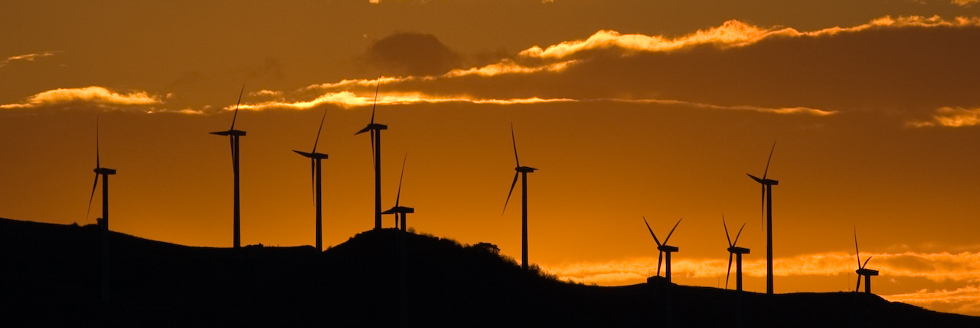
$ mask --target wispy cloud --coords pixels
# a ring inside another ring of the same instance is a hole
[[[951,0],[951,3],[961,6],[962,6],[966,7],[978,2],[980,2],[980,0]]]
[[[980,108],[944,107],[936,109],[934,114],[930,120],[913,120],[906,123],[907,126],[919,128],[928,127],[966,127],[980,125]]]
[[[0,105],[2,109],[30,108],[45,107],[77,103],[90,104],[105,107],[132,106],[144,106],[162,104],[163,102],[159,96],[150,95],[144,91],[135,91],[127,93],[123,93],[115,92],[103,87],[97,86],[92,86],[81,88],[61,88],[42,92],[34,95],[28,98],[22,103]]]
[[[980,17],[960,17],[947,21],[938,16],[927,17],[919,16],[910,16],[894,18],[886,16],[861,25],[850,27],[834,27],[811,31],[801,31],[787,27],[773,27],[765,28],[752,25],[736,20],[725,21],[722,25],[675,38],[670,38],[660,35],[652,36],[640,34],[621,34],[617,31],[605,30],[597,32],[585,40],[568,41],[546,47],[535,46],[520,52],[520,56],[530,58],[557,59],[565,58],[589,50],[615,48],[635,52],[669,52],[709,44],[723,48],[747,46],[772,37],[815,37],[850,32],[857,32],[875,28],[980,26]]]
[[[773,108],[745,105],[726,106],[677,100],[649,99],[608,99],[617,102],[640,103],[648,103],[668,105],[678,105],[705,109],[728,110],[749,111],[753,111],[765,113],[784,114],[808,114],[818,116],[829,116],[837,113],[837,111],[829,110],[825,110],[803,107],[793,107]]]
[[[0,61],[0,67],[4,66],[11,62],[22,61],[26,61],[31,62],[38,58],[54,56],[57,52],[53,51],[45,51],[45,52],[26,54],[14,56],[9,57],[2,61]]]
[[[429,95],[417,92],[409,93],[386,93],[377,97],[377,105],[401,105],[423,103],[443,103],[460,102],[478,104],[495,104],[499,105],[568,102],[574,102],[577,100],[562,98],[550,98],[546,99],[534,97],[528,98],[494,99],[472,97],[463,95],[457,96],[445,96]],[[301,110],[308,109],[323,105],[333,105],[347,108],[372,105],[375,101],[374,95],[357,95],[348,91],[325,93],[310,101],[271,101],[252,104],[243,104],[239,107],[246,110],[291,109]],[[229,106],[224,110],[232,110],[235,106]]]

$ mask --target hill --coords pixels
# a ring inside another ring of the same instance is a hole
[[[239,249],[191,247],[148,240],[117,233],[107,233],[105,258],[109,290],[108,302],[102,302],[102,231],[96,226],[57,225],[0,219],[0,304],[6,326],[166,326],[309,326],[372,327],[399,326],[401,260],[399,232],[391,229],[361,233],[321,253],[310,247],[272,247],[250,246]],[[738,292],[710,288],[669,285],[655,278],[650,283],[620,287],[600,287],[562,282],[536,271],[525,274],[514,260],[499,256],[490,244],[461,245],[453,240],[409,233],[405,235],[406,325],[415,327],[663,327],[669,318],[673,327],[712,327],[735,326]],[[743,318],[746,327],[980,327],[980,318],[932,311],[905,304],[888,302],[874,295],[851,293],[798,293],[769,296],[756,293],[742,294]]]

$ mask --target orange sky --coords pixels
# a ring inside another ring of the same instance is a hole
[[[188,245],[231,246],[231,162],[226,140],[206,134],[228,127],[239,87],[246,87],[236,127],[249,133],[242,140],[242,239],[245,244],[292,245],[313,244],[313,209],[307,160],[290,151],[311,149],[322,112],[328,111],[318,150],[331,155],[324,163],[324,243],[333,246],[373,226],[373,183],[369,137],[353,134],[369,121],[375,77],[383,75],[376,120],[389,126],[383,138],[383,208],[393,205],[401,157],[408,154],[401,204],[417,208],[408,225],[417,231],[452,238],[464,243],[492,242],[508,256],[520,258],[520,206],[500,214],[514,169],[509,129],[515,128],[522,164],[541,169],[528,177],[530,261],[565,279],[603,285],[638,284],[656,269],[656,248],[641,222],[644,215],[655,231],[666,233],[679,217],[685,218],[670,241],[682,250],[674,255],[675,283],[710,286],[723,284],[727,256],[721,215],[733,226],[747,223],[740,244],[753,250],[746,258],[746,290],[765,291],[765,239],[760,228],[759,187],[744,173],[761,174],[772,142],[778,140],[768,176],[781,182],[773,191],[776,292],[845,290],[854,288],[853,227],[857,227],[863,256],[874,255],[868,267],[881,270],[873,289],[881,296],[937,310],[980,315],[978,218],[980,93],[980,4],[972,0],[904,2],[852,1],[759,1],[751,3],[624,0],[350,1],[324,3],[243,1],[231,3],[168,2],[157,4],[10,1],[0,7],[0,151],[1,160],[0,217],[54,223],[93,223],[99,205],[85,218],[95,159],[95,119],[100,116],[102,164],[119,171],[111,180],[112,229],[137,236]]]

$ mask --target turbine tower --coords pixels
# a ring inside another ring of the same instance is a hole
[[[97,132],[96,136],[97,156],[97,162],[95,170],[94,168],[95,178],[87,211],[87,216],[90,211],[100,176],[102,177],[102,216],[101,221],[96,222],[107,232],[109,229],[109,213],[108,190],[108,175],[116,175],[116,170],[109,168],[103,168],[100,163],[99,144],[99,125],[97,119]]]
[[[857,293],[860,289],[861,279],[862,275],[865,279],[865,293],[871,293],[871,276],[879,276],[879,271],[875,270],[867,269],[866,266],[872,257],[873,256],[869,256],[862,264],[860,257],[858,249],[858,245],[856,233],[856,226],[854,230],[855,247],[858,266],[856,272],[858,276],[855,291]]]
[[[773,295],[773,270],[772,235],[772,207],[771,203],[772,197],[772,185],[779,185],[777,180],[767,179],[767,174],[772,155],[775,147],[774,141],[766,166],[762,179],[750,174],[746,174],[762,186],[762,206],[766,208],[766,223],[767,245],[767,294]]]
[[[322,251],[322,205],[321,182],[322,178],[321,171],[321,160],[328,159],[328,155],[323,153],[318,153],[316,150],[319,138],[325,118],[326,110],[324,110],[324,114],[318,131],[312,151],[309,153],[297,150],[292,151],[311,160],[311,175],[314,187],[313,193],[315,205],[315,225],[316,229],[315,238],[315,246],[318,251]]]
[[[732,263],[733,255],[735,256],[736,262],[736,291],[742,291],[742,255],[751,253],[748,248],[738,247],[736,245],[742,231],[745,225],[744,222],[739,230],[734,241],[730,237],[725,220],[723,215],[723,224],[728,242],[729,246],[727,250],[730,253],[728,261],[728,267],[726,275],[726,281],[725,288],[727,289]]]
[[[507,197],[502,214],[502,216],[505,211],[508,203],[520,175],[522,182],[522,268],[526,271],[529,269],[527,231],[527,173],[532,173],[537,170],[536,168],[520,165],[516,145],[516,138],[514,134],[513,124],[512,126],[512,140],[514,148],[516,164],[515,171],[516,171],[513,182]]]
[[[387,130],[387,125],[374,123],[378,92],[380,87],[380,77],[379,75],[372,112],[371,121],[366,127],[354,134],[356,135],[370,131],[372,146],[372,151],[374,163],[375,181],[375,230],[381,229],[382,224],[381,219],[382,214],[381,207],[381,130]]]
[[[664,253],[666,253],[666,271],[665,278],[669,284],[671,281],[671,253],[680,251],[678,247],[666,245],[670,238],[682,219],[680,218],[662,243],[658,239],[649,225],[645,217],[642,218],[654,240],[658,245],[657,249],[659,250],[657,275],[659,276]]]
[[[407,153],[404,160],[403,158],[403,163],[395,205],[391,208],[381,213],[386,215],[391,214],[395,214],[396,229],[399,225],[398,223],[400,219],[400,228],[402,232],[407,231],[407,227],[406,216],[410,213],[414,213],[414,208],[399,205],[402,181],[404,174],[405,163],[407,159]]]
[[[233,121],[229,130],[225,131],[211,132],[211,135],[228,136],[230,140],[232,158],[234,186],[233,217],[233,247],[236,249],[240,248],[240,211],[239,166],[239,138],[246,135],[246,131],[236,130],[234,127],[237,117],[238,109],[244,89],[243,85],[233,117]]]

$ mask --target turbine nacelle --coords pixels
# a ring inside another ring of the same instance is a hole
[[[759,178],[750,174],[747,174],[748,176],[757,182],[764,185],[777,185],[780,183],[776,180],[774,180],[766,178]]]
[[[538,169],[531,167],[523,166],[522,166],[515,167],[515,170],[520,173],[532,173]]]
[[[679,251],[679,248],[674,246],[666,245],[661,245],[657,247],[658,250],[664,252],[670,252],[670,253]]]
[[[391,214],[410,214],[415,212],[414,208],[410,207],[402,206],[395,206],[381,213],[386,215]]]
[[[305,152],[297,150],[292,150],[296,153],[308,158],[315,159],[328,159],[328,155],[326,154],[315,152],[313,153]]]
[[[111,175],[115,175],[116,174],[116,170],[115,169],[105,168],[97,168],[93,171],[97,174]]]
[[[224,131],[210,132],[209,134],[215,135],[226,136],[245,136],[247,132],[239,130],[232,129],[230,130]]]
[[[750,249],[746,248],[733,246],[728,248],[728,252],[735,254],[750,254]]]
[[[355,135],[358,135],[369,131],[376,130],[374,131],[387,130],[388,126],[383,124],[375,123],[370,123],[364,128],[355,133]]]
[[[867,269],[865,268],[861,268],[855,271],[858,275],[863,276],[876,276],[880,275],[878,270]]]

